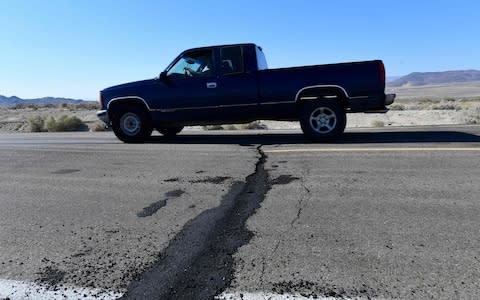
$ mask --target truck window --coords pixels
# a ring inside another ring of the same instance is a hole
[[[221,56],[222,66],[221,64],[222,75],[236,74],[244,72],[244,65],[243,50],[242,46],[230,46],[221,48]]]
[[[264,54],[261,48],[257,46],[256,49],[257,64],[258,70],[263,70],[268,69],[268,67],[266,59]]]
[[[198,51],[188,52],[183,55],[167,72],[167,76],[172,79],[178,79],[198,77],[210,77],[214,75],[213,62],[213,50],[200,50]]]

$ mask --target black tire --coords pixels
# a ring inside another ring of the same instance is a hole
[[[150,118],[146,110],[138,106],[132,105],[123,105],[113,109],[112,116],[112,128],[117,138],[126,143],[141,143],[151,135],[152,131],[152,127]]]
[[[171,127],[160,127],[156,128],[161,134],[167,137],[172,137],[177,135],[178,133],[182,131],[184,127],[182,126],[173,126]]]
[[[308,137],[315,140],[326,140],[333,139],[339,136],[344,132],[346,124],[346,112],[342,105],[336,100],[321,100],[317,101],[310,101],[303,103],[301,110],[300,123],[303,133]]]

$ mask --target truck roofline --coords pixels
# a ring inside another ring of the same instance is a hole
[[[261,47],[254,43],[241,43],[237,44],[230,44],[214,45],[197,47],[188,49],[182,52],[183,53],[191,51],[202,50],[214,48],[219,48],[233,46],[253,46],[261,48]]]

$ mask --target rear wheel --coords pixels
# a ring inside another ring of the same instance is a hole
[[[161,134],[167,137],[172,137],[176,135],[183,130],[184,127],[182,126],[174,126],[170,127],[160,127],[156,128]]]
[[[126,143],[141,143],[151,135],[152,131],[152,127],[150,119],[146,111],[140,107],[126,105],[128,106],[121,106],[114,109],[112,115],[112,127],[115,134],[120,140]]]
[[[344,109],[340,103],[334,100],[322,100],[318,101],[310,101],[304,103],[301,110],[300,123],[302,130],[307,137],[317,140],[323,140],[332,139],[342,134],[346,125],[346,114]]]

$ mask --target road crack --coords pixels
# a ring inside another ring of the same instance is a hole
[[[304,201],[311,198],[311,194],[310,189],[306,186],[305,179],[308,174],[304,174],[302,175],[301,184],[305,192],[303,193],[298,202],[297,207],[297,213],[293,220],[291,222],[291,227],[293,227],[295,223],[299,220],[301,214],[304,207],[303,203],[306,202]]]
[[[266,262],[267,258],[263,256],[262,261],[262,267],[259,282],[260,283],[259,286],[263,286],[264,280],[265,270],[266,266]],[[274,248],[271,252],[268,258],[270,260],[278,249],[282,240],[278,240]]]
[[[248,244],[254,234],[246,228],[246,221],[259,209],[271,186],[269,175],[265,167],[267,156],[259,145],[257,149],[259,156],[254,172],[247,177],[245,182],[237,182],[232,185],[229,192],[223,197],[220,205],[216,207],[205,211],[187,223],[182,229],[170,242],[166,249],[159,254],[159,260],[145,272],[137,275],[135,280],[129,285],[127,293],[121,298],[129,299],[211,299],[229,287],[234,277],[235,265],[233,256],[241,246]]]

